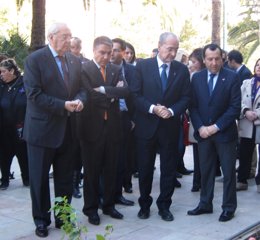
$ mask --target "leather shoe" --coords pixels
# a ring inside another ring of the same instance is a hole
[[[43,224],[39,224],[36,228],[35,233],[38,237],[42,237],[43,238],[48,236],[48,233],[47,226],[46,226]]]
[[[88,219],[89,223],[93,224],[94,225],[99,225],[100,223],[100,218],[98,214],[97,213],[94,213],[86,215],[88,216]]]
[[[133,193],[133,191],[132,187],[125,187],[124,190],[126,193]]]
[[[114,208],[109,209],[105,210],[103,208],[103,214],[108,215],[113,218],[118,219],[123,219],[123,215]]]
[[[183,169],[182,169],[176,171],[183,175],[189,175],[194,172],[192,171],[194,170],[189,170],[185,168]]]
[[[213,213],[213,212],[212,208],[211,210],[203,209],[198,206],[199,207],[194,208],[196,209],[190,210],[186,213],[189,215],[195,215],[193,216],[198,215],[205,214],[209,214]]]
[[[193,186],[191,190],[191,192],[199,192],[200,188],[200,186]]]
[[[142,207],[139,211],[137,216],[141,219],[148,219],[150,216],[150,209],[142,209]]]
[[[175,178],[174,183],[175,188],[181,188],[181,183],[176,179],[178,178]]]
[[[160,215],[163,220],[168,221],[173,221],[174,219],[174,218],[172,214],[169,210],[159,210],[158,214]]]
[[[182,174],[178,172],[176,172],[176,178],[182,178]]]
[[[234,216],[234,212],[230,211],[223,211],[220,216],[219,219],[220,222],[225,222],[231,220]]]
[[[128,200],[122,196],[121,196],[117,198],[116,197],[115,203],[118,204],[124,205],[127,206],[133,206],[134,204],[134,202],[130,200]]]

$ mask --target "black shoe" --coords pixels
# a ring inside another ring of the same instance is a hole
[[[2,190],[6,190],[9,186],[9,183],[7,182],[2,182],[0,186],[1,191]]]
[[[182,174],[178,172],[176,172],[176,178],[182,178]]]
[[[22,180],[24,186],[27,187],[31,186],[29,184],[29,180],[25,179]]]
[[[87,214],[89,223],[93,224],[94,225],[99,225],[100,223],[100,218],[98,214],[97,213],[93,213],[91,214]]]
[[[219,219],[220,222],[226,222],[230,220],[234,217],[234,212],[230,211],[223,211],[220,216]]]
[[[44,225],[44,224],[40,224],[36,227],[35,232],[35,234],[39,237],[43,238],[48,236],[48,233],[47,226]]]
[[[125,187],[124,190],[126,193],[133,193],[133,191],[132,187]]]
[[[111,209],[103,209],[103,214],[108,215],[113,218],[118,219],[123,219],[123,215],[114,208],[109,208]]]
[[[124,205],[127,206],[133,206],[134,204],[134,202],[130,200],[128,200],[122,196],[121,196],[117,198],[116,197],[115,203],[118,204]]]
[[[160,215],[163,220],[168,221],[173,221],[174,219],[174,218],[172,214],[169,210],[159,210],[158,214]]]
[[[194,208],[196,209],[190,210],[186,213],[189,215],[194,215],[192,216],[204,214],[209,214],[213,213],[213,212],[212,208],[211,210],[203,209],[198,206],[199,207]]]
[[[12,172],[9,173],[9,178],[10,180],[15,179],[14,174],[14,172],[10,173]]]
[[[194,172],[192,171],[194,170],[189,170],[185,168],[181,169],[176,171],[183,175],[189,175]]]
[[[193,186],[191,190],[191,192],[199,192],[200,188],[200,186]]]
[[[141,219],[148,219],[150,216],[150,209],[142,209],[142,207],[139,211],[137,216]]]
[[[174,181],[174,187],[179,188],[181,188],[181,184],[177,179],[177,177]]]
[[[79,189],[80,188],[75,188],[74,186],[73,192],[73,196],[74,198],[78,198],[78,199],[82,197],[82,195]]]

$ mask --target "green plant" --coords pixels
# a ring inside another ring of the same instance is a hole
[[[63,223],[61,229],[62,229],[64,233],[62,237],[63,240],[67,235],[69,239],[70,240],[83,240],[85,235],[88,231],[86,226],[81,225],[78,223],[77,214],[76,210],[73,208],[66,197],[56,197],[54,200],[54,206],[49,210],[51,211],[53,210],[56,217]],[[96,236],[96,240],[106,240],[107,236],[111,234],[113,230],[113,226],[111,225],[107,225],[105,229],[105,233],[104,235],[98,234]]]

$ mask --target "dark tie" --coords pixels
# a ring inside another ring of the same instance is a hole
[[[210,95],[212,95],[213,89],[213,80],[216,75],[216,74],[211,73],[210,76],[210,78],[208,84],[209,91]]]
[[[166,89],[167,81],[167,77],[166,70],[168,66],[167,64],[162,64],[161,66],[163,70],[162,69],[161,76],[162,85],[163,93]]]
[[[59,58],[61,62],[61,66],[63,74],[63,79],[67,89],[69,89],[69,74],[66,66],[66,62],[64,61],[66,61],[64,57],[62,56],[58,56],[58,58]]]

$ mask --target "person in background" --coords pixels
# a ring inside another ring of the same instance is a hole
[[[193,150],[194,170],[193,177],[193,184],[191,190],[193,192],[197,192],[200,190],[201,186],[201,177],[200,170],[199,157],[197,140],[194,137],[194,129],[192,124],[190,121],[189,132],[189,140],[192,144]],[[193,74],[200,71],[205,68],[205,65],[203,59],[203,48],[197,48],[192,51],[192,52],[189,57],[190,64],[188,65],[189,69],[192,79]]]
[[[156,57],[158,53],[158,48],[154,48],[152,51],[151,56],[151,58]]]
[[[122,194],[122,189],[124,185],[125,192],[132,193],[132,185],[131,178],[133,170],[132,170],[135,159],[134,156],[135,151],[134,146],[133,136],[134,124],[133,120],[134,114],[134,108],[131,95],[129,95],[128,98],[119,100],[120,105],[121,125],[121,134],[118,165],[116,185],[115,203],[130,206],[134,205],[134,202],[129,200],[125,199]],[[127,64],[123,58],[124,53],[126,46],[125,41],[119,38],[114,38],[116,39],[112,39],[113,47],[110,62],[121,67],[121,71],[127,82],[128,86],[130,86],[132,81],[134,81],[134,74],[135,68],[132,64]]]
[[[124,54],[124,58],[127,64],[128,63],[134,65],[136,65],[136,55],[135,50],[133,46],[133,45],[128,42],[126,42],[126,49]]]
[[[80,38],[76,37],[72,37],[70,43],[70,49],[71,53],[80,58],[80,59],[82,63],[83,64],[89,61],[89,59],[85,58],[81,52],[82,48],[82,40]]]
[[[115,189],[116,183],[118,155],[120,139],[120,119],[119,98],[126,98],[129,92],[127,85],[119,66],[110,63],[113,45],[112,40],[105,36],[100,36],[95,39],[93,45],[93,60],[83,65],[83,74],[82,83],[88,95],[88,102],[85,111],[78,116],[78,136],[80,140],[81,152],[83,161],[84,173],[84,183],[83,187],[84,193],[84,201],[83,212],[88,218],[89,223],[96,225],[100,225],[100,218],[98,214],[100,188],[99,184],[102,180],[103,190],[102,195],[103,197],[102,210],[104,214],[116,219],[122,219],[123,215],[115,209]]]
[[[179,46],[179,41],[177,36],[170,32],[165,32],[160,35],[158,45],[158,54],[156,58],[151,58],[145,59],[137,63],[135,80],[131,86],[131,90],[134,95],[134,99],[136,110],[135,120],[136,126],[135,132],[137,144],[137,151],[139,178],[139,184],[140,196],[138,200],[140,207],[138,214],[139,219],[146,219],[150,217],[150,210],[153,200],[151,194],[155,159],[157,150],[159,147],[160,157],[160,193],[156,201],[158,209],[158,213],[164,221],[173,221],[174,218],[170,210],[175,185],[177,161],[178,157],[178,146],[180,126],[180,115],[185,111],[188,106],[190,98],[190,75],[187,67],[181,63],[174,60]]]
[[[0,166],[2,175],[0,189],[5,191],[9,185],[9,175],[13,158],[15,156],[16,156],[20,167],[22,180],[24,186],[29,186],[29,177],[28,160],[26,143],[23,139],[23,130],[26,108],[26,96],[23,83],[23,78],[19,69],[14,59],[6,59],[0,62],[0,71],[1,75],[0,88],[0,115],[1,119],[0,132],[1,132],[0,139],[0,147],[1,151],[0,156]]]
[[[225,222],[231,220],[234,216],[235,211],[237,207],[236,188],[236,174],[235,170],[236,156],[236,145],[238,136],[236,120],[239,116],[241,108],[241,97],[240,86],[237,74],[227,69],[223,68],[222,51],[218,45],[214,44],[208,44],[203,49],[203,57],[206,68],[199,72],[193,74],[191,82],[192,98],[190,108],[190,114],[195,133],[195,138],[198,142],[199,157],[201,174],[201,185],[200,200],[198,206],[194,209],[187,212],[188,215],[195,215],[208,214],[213,212],[213,200],[216,170],[217,156],[219,158],[224,177],[223,184],[223,193],[222,212],[218,221]]]
[[[252,77],[252,73],[251,72],[243,63],[243,57],[242,53],[237,50],[231,50],[227,55],[227,59],[229,68],[233,70],[238,74],[240,83],[242,85],[244,80],[246,79],[250,79]]]
[[[25,61],[24,81],[27,98],[27,105],[24,132],[24,138],[27,142],[29,162],[30,184],[33,219],[36,227],[35,234],[39,237],[48,237],[48,227],[51,223],[51,209],[49,178],[49,171],[52,164],[53,168],[54,197],[66,197],[69,203],[71,202],[73,187],[73,166],[76,154],[75,141],[75,112],[79,113],[83,109],[86,98],[86,94],[81,87],[81,69],[82,65],[79,59],[69,52],[71,36],[71,29],[64,23],[54,23],[49,27],[47,36],[49,44],[45,47],[38,50],[29,55]],[[59,217],[55,215],[55,227],[59,229],[64,224]]]
[[[83,196],[82,195],[80,191],[80,186],[82,175],[81,171],[82,167],[82,161],[80,151],[80,145],[78,140],[77,149],[76,153],[77,151],[78,156],[75,157],[74,165],[73,182],[73,197],[76,198],[80,198]],[[81,52],[82,46],[82,42],[80,38],[76,37],[72,37],[70,43],[70,50],[72,54],[79,58],[82,64],[84,64],[90,60],[84,57],[83,56]]]
[[[240,139],[240,143],[239,166],[237,178],[237,190],[247,190],[248,186],[247,179],[249,178],[250,170],[254,149],[256,148],[256,144],[260,144],[260,80],[260,59],[258,59],[254,67],[254,74],[252,78],[244,80],[241,87],[242,99],[242,106],[240,118],[238,122],[238,127]],[[258,173],[255,179],[257,185],[257,189],[260,193],[260,175],[259,164],[258,166]],[[260,155],[259,160],[260,162]]]

